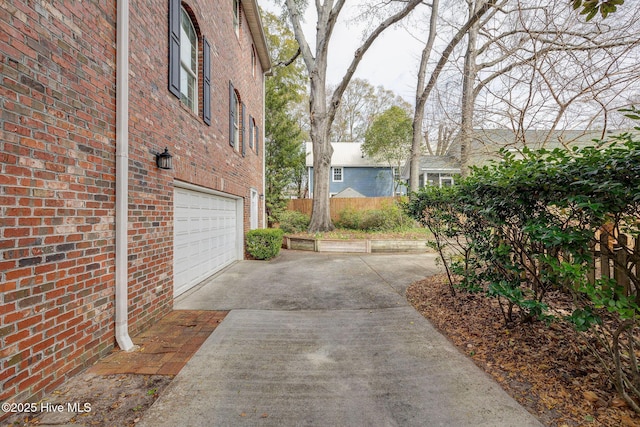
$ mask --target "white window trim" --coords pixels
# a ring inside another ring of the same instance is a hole
[[[240,31],[241,8],[241,4],[240,0],[232,0],[233,14],[233,22],[234,30],[236,34],[237,37],[239,37]]]
[[[342,167],[334,167],[336,168],[331,168],[332,170],[332,181],[335,182],[343,182],[344,180],[344,168]],[[340,170],[340,179],[336,179],[336,178],[335,174],[336,170]]]
[[[454,185],[454,178],[450,176],[442,176],[442,174],[439,174],[439,183],[440,187],[443,187],[443,183],[447,181],[450,182],[451,185]]]
[[[185,46],[182,39],[182,33],[183,17],[187,17],[190,26],[195,36],[194,38],[195,48],[195,60],[196,68],[198,63],[198,36],[192,21],[185,9],[181,6],[180,25],[181,30],[180,47],[180,61],[181,69],[187,72],[194,80],[194,90],[193,105],[188,105],[190,104],[183,99],[187,98],[183,90],[188,92],[188,88],[180,88],[181,94],[181,101],[195,113],[198,111],[198,81],[197,70],[195,71],[191,69],[191,65],[184,62],[182,58],[182,50]],[[191,47],[191,43],[188,39],[189,47]]]
[[[238,94],[234,89],[233,95],[234,99],[233,100],[235,104],[235,112],[236,112],[233,123],[234,127],[234,147],[235,151],[239,151],[240,147],[240,136],[241,116],[242,114],[240,100]]]
[[[259,202],[258,195],[258,191],[252,187],[250,190],[250,229],[258,229],[258,214],[259,208],[258,204]]]

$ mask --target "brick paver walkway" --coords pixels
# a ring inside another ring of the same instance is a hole
[[[166,316],[159,322],[131,340],[139,347],[135,351],[127,352],[117,350],[94,365],[87,372],[99,375],[124,374],[175,375],[180,371],[228,313],[224,311],[175,310]]]

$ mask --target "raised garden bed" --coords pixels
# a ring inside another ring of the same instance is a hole
[[[422,252],[426,252],[430,249],[426,246],[427,239],[414,239],[410,240],[396,239],[330,239],[307,237],[289,236],[285,236],[283,242],[283,247],[287,249],[312,251],[319,252],[339,252],[362,253]]]

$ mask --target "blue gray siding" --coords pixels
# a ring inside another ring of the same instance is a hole
[[[384,197],[393,196],[393,189],[394,189],[392,172],[390,168],[386,167],[343,167],[343,182],[332,182],[333,173],[330,174],[330,193],[335,194],[349,187],[367,197]],[[314,190],[313,175],[313,168],[309,168],[309,188],[312,194]]]

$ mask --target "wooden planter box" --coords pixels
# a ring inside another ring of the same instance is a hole
[[[378,253],[417,252],[427,252],[426,240],[374,240],[366,239],[344,240],[332,240],[304,238],[285,236],[283,242],[283,247],[287,249],[321,252],[363,253]]]
[[[371,253],[398,252],[425,252],[429,249],[426,244],[426,240],[371,240]]]

